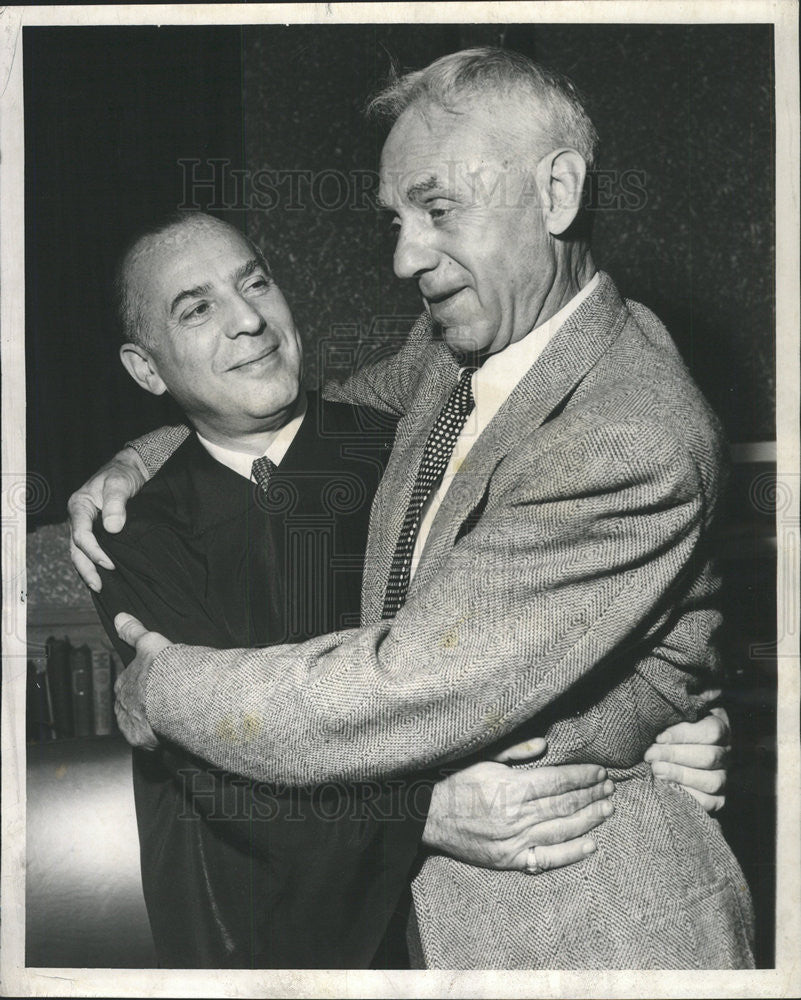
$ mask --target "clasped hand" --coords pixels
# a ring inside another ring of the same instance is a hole
[[[553,869],[580,861],[595,851],[595,843],[585,835],[615,812],[611,799],[615,787],[605,769],[596,765],[575,764],[529,769],[514,769],[502,762],[537,758],[546,750],[545,740],[531,740],[508,749],[492,761],[480,762],[457,772],[435,785],[423,840],[426,846],[477,866],[524,871]]]
[[[434,789],[423,841],[428,847],[447,852],[465,862],[492,868],[526,869],[533,846],[539,868],[550,869],[579,861],[594,850],[594,843],[583,836],[613,812],[608,797],[615,787],[598,765],[569,765],[528,770],[516,770],[503,763],[536,758],[547,748],[544,740],[532,740],[507,749],[492,761],[477,763],[439,782]],[[137,654],[115,684],[115,713],[121,731],[131,745],[152,750],[159,742],[148,721],[145,708],[148,673],[156,656],[172,643],[161,634],[148,631],[135,617],[122,613],[113,622],[120,638],[135,649]]]
[[[120,638],[136,650],[136,656],[117,680],[115,687],[115,713],[120,730],[132,746],[153,749],[158,745],[158,740],[146,717],[146,687],[149,670],[156,656],[172,643],[159,633],[149,631],[133,616],[122,613],[115,617],[114,624]]]
[[[548,870],[579,862],[595,851],[595,843],[585,835],[613,814],[614,784],[599,765],[573,764],[529,769],[509,768],[508,763],[537,759],[546,750],[545,740],[535,739],[508,748],[491,761],[480,762],[455,773],[435,785],[423,839],[425,846],[481,867],[527,871]],[[687,789],[702,801],[711,800],[715,809],[714,792],[720,790],[721,779],[714,767],[724,767],[728,729],[725,713],[708,715],[702,735],[710,744],[692,745],[699,735],[699,725],[680,724],[667,731],[646,755],[653,767],[672,768],[664,777],[692,779],[696,787]],[[145,707],[148,673],[156,656],[172,643],[161,634],[148,631],[133,615],[118,614],[113,622],[121,639],[134,648],[137,654],[115,684],[115,712],[122,735],[134,746],[153,749],[159,742],[147,719]],[[700,791],[697,786],[705,784],[709,792]],[[680,758],[686,765],[672,763]]]

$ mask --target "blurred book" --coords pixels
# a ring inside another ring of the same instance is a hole
[[[75,734],[73,714],[72,679],[70,664],[70,644],[66,638],[60,639],[49,637],[47,641],[47,665],[46,669],[49,689],[52,702],[52,716],[55,738],[71,737]]]
[[[41,663],[34,660],[27,660],[26,721],[26,741],[31,742],[44,742],[54,738],[52,707],[49,689],[46,663]]]
[[[69,655],[69,660],[71,675],[71,689],[74,725],[74,735],[81,737],[94,735],[93,710],[92,675],[92,662],[90,650],[86,644],[76,648],[71,648]]]
[[[108,735],[113,731],[112,690],[112,670],[111,657],[108,651],[93,649],[91,654],[93,718],[93,731],[95,735]]]

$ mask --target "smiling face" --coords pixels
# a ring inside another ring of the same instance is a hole
[[[415,279],[432,318],[442,327],[444,338],[453,351],[496,352],[526,335],[541,319],[542,306],[552,287],[557,264],[556,252],[543,218],[542,195],[536,183],[537,152],[526,146],[512,153],[512,143],[497,136],[498,110],[488,103],[455,114],[434,106],[412,105],[404,111],[393,127],[382,152],[380,201],[393,215],[398,234],[393,266],[398,277]]]
[[[200,216],[145,239],[130,255],[126,271],[128,289],[138,300],[148,339],[144,352],[148,368],[145,381],[130,373],[151,392],[170,391],[200,432],[221,444],[281,426],[291,415],[299,394],[302,358],[300,341],[287,302],[254,249],[235,229],[209,216]]]

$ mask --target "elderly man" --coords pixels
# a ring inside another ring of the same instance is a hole
[[[189,648],[120,621],[121,636],[137,644],[137,658],[118,686],[121,719],[132,738],[154,743],[152,729],[218,764],[256,778],[297,783],[396,774],[480,751],[502,737],[544,731],[550,748],[544,762],[598,761],[619,778],[615,815],[597,830],[599,850],[581,864],[527,878],[519,872],[487,871],[438,853],[426,858],[414,882],[410,936],[418,962],[433,967],[746,967],[752,964],[749,890],[717,827],[680,788],[654,780],[642,754],[660,728],[701,715],[713,699],[717,665],[711,639],[720,619],[712,607],[718,584],[710,563],[710,534],[717,501],[721,445],[716,424],[660,322],[645,307],[621,300],[609,276],[596,271],[579,216],[585,175],[595,156],[595,131],[570,84],[512,53],[489,49],[457,53],[396,81],[375,103],[394,120],[381,161],[381,198],[397,225],[396,274],[416,280],[427,308],[394,364],[359,373],[335,395],[401,413],[391,458],[374,503],[365,569],[361,628],[309,642],[256,651]],[[78,506],[101,487],[94,481],[77,501]]]
[[[118,282],[123,364],[137,384],[150,393],[170,392],[196,429],[134,500],[124,532],[101,536],[116,565],[94,597],[104,624],[127,663],[133,651],[115,635],[112,620],[120,610],[133,611],[150,627],[182,641],[218,646],[253,646],[308,638],[356,623],[370,504],[388,451],[387,420],[300,392],[301,345],[288,307],[261,252],[227,224],[199,213],[171,216],[140,233],[122,259]],[[403,899],[424,831],[431,781],[422,775],[400,781],[296,790],[249,784],[166,743],[156,753],[134,750],[134,783],[144,894],[161,967],[362,967],[402,962],[394,935],[386,933],[399,899]],[[555,778],[565,790],[539,807],[526,772],[477,763],[444,783],[431,815],[439,848],[492,865],[524,864],[527,845],[540,843],[542,859],[555,866],[582,859],[594,844],[580,835],[602,821],[611,784],[596,764],[551,769],[539,792],[549,794]],[[473,810],[470,829],[454,829],[456,842],[448,845],[443,801],[480,792],[499,800],[494,812]]]

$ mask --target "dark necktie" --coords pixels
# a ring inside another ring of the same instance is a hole
[[[456,386],[439,414],[427,440],[411,497],[393,556],[385,594],[382,618],[393,618],[405,600],[409,584],[412,557],[422,511],[435,485],[446,470],[457,439],[475,403],[471,387],[471,377],[476,368],[465,368]]]
[[[270,478],[276,469],[275,465],[270,459],[265,456],[257,459],[253,461],[251,472],[252,477],[258,485],[266,498]]]

